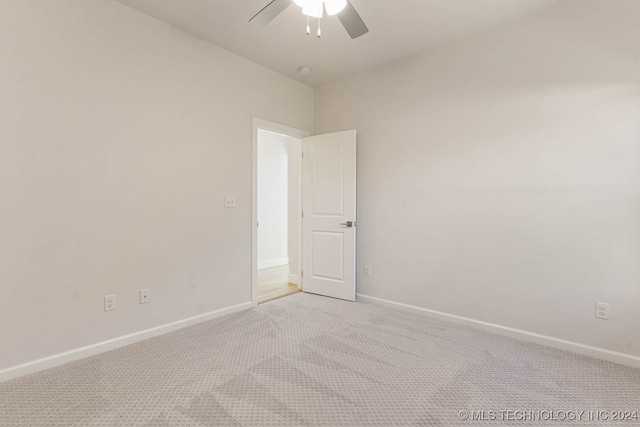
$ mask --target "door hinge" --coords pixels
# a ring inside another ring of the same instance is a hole
[[[301,277],[305,276],[304,275],[304,271],[301,271]]]
[[[301,212],[302,216],[303,219],[304,217],[304,212]]]
[[[301,152],[301,157],[304,158],[304,152]]]

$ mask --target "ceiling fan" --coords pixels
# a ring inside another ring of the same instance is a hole
[[[337,15],[342,24],[353,40],[365,34],[369,31],[367,27],[351,3],[347,0],[273,0],[248,21],[266,25],[293,3],[302,8],[302,12],[307,18],[307,35],[310,35],[310,26],[309,22],[310,18],[318,18],[318,37],[321,37],[320,20],[324,15],[325,9],[328,16]]]

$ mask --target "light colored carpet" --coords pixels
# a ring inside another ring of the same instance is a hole
[[[637,425],[640,421],[535,421],[529,422],[501,421],[505,410],[523,411],[640,410],[640,370],[629,368],[523,342],[397,310],[364,303],[352,303],[305,294],[296,294],[252,309],[0,385],[0,426],[187,426],[410,425],[458,426],[471,425]],[[463,421],[458,414],[462,411],[485,410],[484,417],[497,420],[480,422]]]

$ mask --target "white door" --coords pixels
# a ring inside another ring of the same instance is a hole
[[[356,130],[347,131],[303,138],[303,235],[302,239],[303,265],[303,291],[351,301],[355,301],[356,212]]]

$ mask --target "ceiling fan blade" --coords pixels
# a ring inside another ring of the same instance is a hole
[[[353,6],[349,1],[346,7],[337,15],[344,27],[351,37],[353,39],[361,36],[365,34],[369,31],[367,27]]]
[[[259,24],[266,25],[287,8],[292,2],[291,0],[273,0],[249,20],[249,22],[254,22]]]

